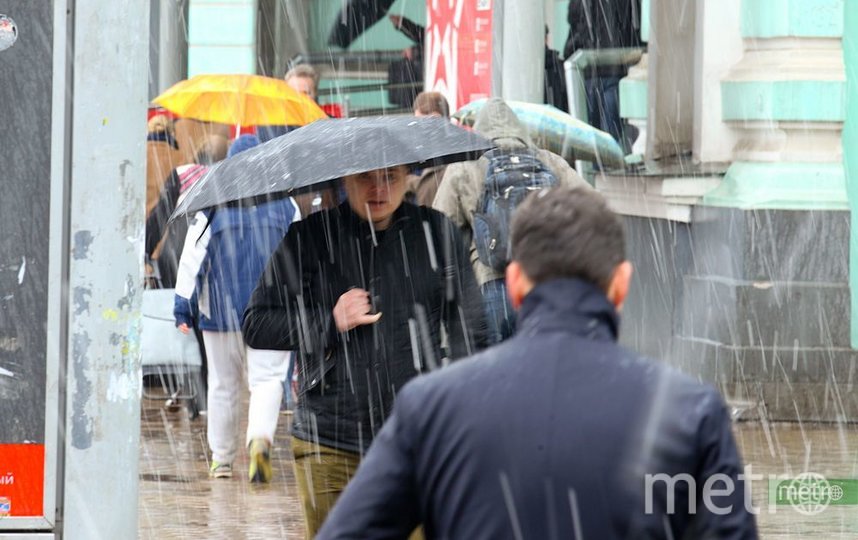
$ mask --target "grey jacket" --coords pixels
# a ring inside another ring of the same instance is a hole
[[[455,224],[464,229],[473,230],[473,217],[483,191],[488,165],[486,157],[473,161],[452,164],[448,166],[434,200],[433,207],[447,215]],[[494,98],[488,101],[479,112],[474,125],[474,130],[504,148],[528,147],[536,148],[525,128],[510,107],[502,99]],[[552,172],[562,185],[577,186],[589,186],[562,157],[546,150],[537,149],[537,156]],[[484,265],[479,261],[475,245],[472,239],[470,249],[470,258],[479,286],[505,276]]]

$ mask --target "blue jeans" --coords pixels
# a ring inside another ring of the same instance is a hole
[[[619,143],[625,153],[629,152],[632,144],[637,136],[637,129],[626,124],[620,116],[619,97],[619,84],[622,77],[592,77],[586,79],[585,83],[587,98],[587,106],[590,125],[608,133]]]
[[[293,351],[290,357],[287,371],[286,378],[283,382],[284,395],[284,405],[286,409],[290,409],[294,407],[292,400],[292,383],[297,353]]]
[[[485,310],[488,333],[488,345],[495,345],[512,336],[515,330],[516,313],[512,307],[506,293],[505,280],[497,279],[486,283],[481,286]]]

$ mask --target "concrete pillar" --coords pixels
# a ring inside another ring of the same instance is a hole
[[[694,121],[693,156],[695,161],[706,163],[729,163],[733,158],[733,151],[738,139],[738,134],[731,124],[723,122],[721,104],[721,80],[732,67],[740,61],[744,52],[744,43],[740,30],[741,0],[705,0],[697,3],[697,27],[695,48],[694,93]]]
[[[846,116],[842,140],[843,147],[848,150],[843,153],[843,157],[849,204],[851,211],[850,258],[851,322],[851,343],[853,348],[858,348],[858,220],[855,212],[858,207],[858,150],[858,0],[845,0],[845,19],[843,31],[843,49],[846,77]]]
[[[252,74],[256,73],[257,59],[256,43],[257,23],[257,0],[190,0],[188,28],[188,76],[209,73],[239,73]]]
[[[691,150],[693,133],[694,61],[694,48],[696,25],[696,0],[659,0],[650,4],[650,22],[648,79],[655,82],[649,85],[648,99],[647,140],[646,155],[648,159],[656,159],[685,154]]]
[[[63,538],[68,540],[136,538],[141,380],[139,339],[145,175],[145,144],[148,62],[149,2],[117,2],[109,0],[78,2],[56,1],[67,22],[65,33],[55,39],[52,175],[59,178],[52,201],[62,208],[57,234],[50,239],[64,248],[64,262],[56,261],[63,278],[65,314],[60,332],[67,330],[66,395],[65,405]]]
[[[150,100],[163,92],[171,86],[187,77],[188,46],[187,35],[188,0],[151,0],[150,9],[150,85],[149,96]]]
[[[504,21],[502,30],[503,52],[501,73],[502,81],[502,98],[509,100],[516,100],[542,104],[544,97],[544,64],[545,18],[542,6],[534,6],[532,0],[501,0],[503,5],[503,17]]]
[[[706,198],[706,204],[744,208],[811,209],[845,209],[847,205],[842,159],[841,133],[845,112],[845,77],[841,39],[843,26],[844,0],[742,0],[740,27],[745,46],[743,57],[724,75],[721,84],[721,113],[723,122],[737,135],[732,152],[732,164],[721,187]]]

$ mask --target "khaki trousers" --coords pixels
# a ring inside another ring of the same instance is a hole
[[[360,462],[360,454],[340,450],[326,446],[316,444],[292,437],[291,441],[294,458],[294,470],[305,518],[307,540],[312,540],[320,529],[325,519],[356,470]],[[422,528],[418,528],[410,535],[410,540],[423,540]]]

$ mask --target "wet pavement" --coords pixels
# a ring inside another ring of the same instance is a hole
[[[163,401],[144,400],[142,410],[139,507],[139,538],[156,540],[201,539],[248,540],[281,538],[290,539],[303,539],[303,519],[296,491],[288,435],[289,416],[282,414],[272,455],[274,478],[269,485],[250,484],[247,478],[248,460],[246,450],[238,454],[232,479],[208,479],[208,454],[205,440],[206,426],[204,415],[191,421],[185,408],[172,412],[165,409]],[[246,412],[246,395],[243,408]]]
[[[207,455],[205,443],[205,416],[191,421],[185,409],[171,412],[164,409],[162,401],[143,400],[141,445],[139,523],[141,539],[303,539],[302,517],[296,492],[288,439],[288,416],[282,415],[273,455],[274,479],[270,485],[259,486],[247,482],[247,452],[239,454],[233,479],[210,480],[207,474]],[[762,539],[858,539],[858,506],[831,506],[814,515],[804,515],[790,506],[769,506],[768,501],[768,475],[794,475],[810,470],[830,478],[858,478],[858,426],[831,424],[769,424],[755,419],[736,424],[736,438],[746,462],[753,466],[753,474],[765,476],[753,482],[753,504],[762,507],[758,519]]]

